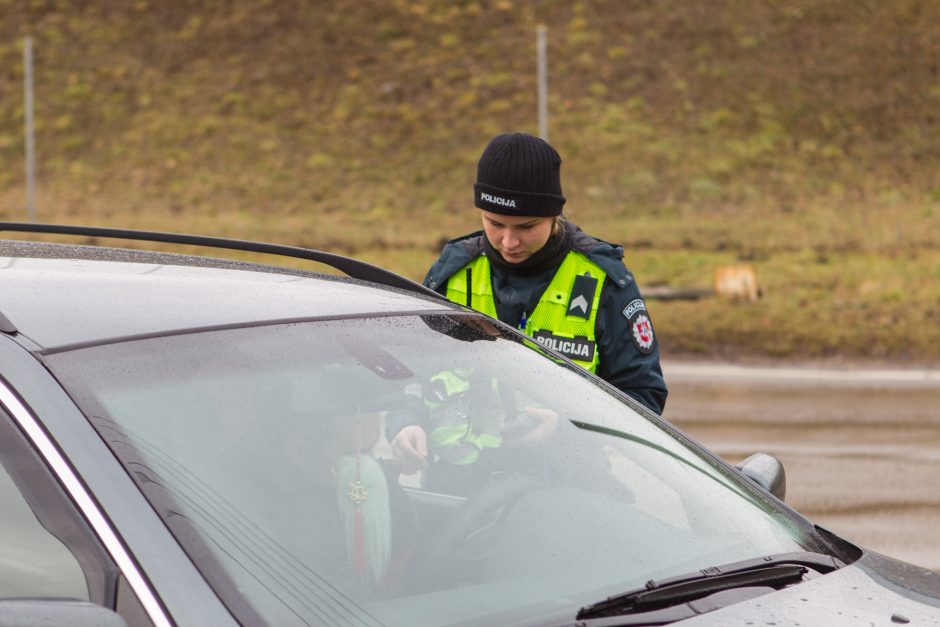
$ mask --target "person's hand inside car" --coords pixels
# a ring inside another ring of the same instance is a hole
[[[428,449],[426,433],[422,427],[415,425],[409,425],[400,430],[391,443],[393,459],[398,463],[401,474],[410,475],[426,468]]]

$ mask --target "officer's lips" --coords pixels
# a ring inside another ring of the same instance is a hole
[[[526,259],[530,254],[526,251],[511,252],[501,251],[501,254],[506,261],[511,262],[520,262]]]

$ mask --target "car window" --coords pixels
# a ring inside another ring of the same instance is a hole
[[[0,446],[0,597],[65,598],[90,600],[89,588],[80,564],[69,548],[42,524],[29,501],[36,503],[39,497],[37,483],[42,482],[41,469],[37,471],[31,451],[24,449],[24,440],[9,438],[14,433],[7,422],[0,431],[3,442]],[[8,416],[0,409],[0,424],[9,421]]]
[[[757,556],[818,548],[807,526],[664,426],[633,409],[630,403],[578,368],[553,361],[539,347],[477,316],[444,315],[351,319],[215,330],[120,342],[47,355],[47,363],[125,465],[203,573],[235,613],[242,599],[271,624],[432,624],[461,621],[508,624],[514,612],[552,615],[656,579]],[[408,428],[420,428],[427,446],[425,465],[407,469],[392,441]]]

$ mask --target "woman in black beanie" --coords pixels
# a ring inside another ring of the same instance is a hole
[[[469,306],[520,329],[540,343],[563,354],[593,372],[655,412],[662,413],[667,394],[659,360],[659,349],[647,309],[634,279],[622,262],[623,248],[589,236],[561,216],[565,201],[560,182],[560,156],[547,142],[530,134],[503,134],[492,139],[480,157],[474,191],[475,206],[481,210],[483,230],[448,242],[423,283],[455,302]],[[400,432],[398,458],[421,462],[427,451],[424,433]],[[391,424],[390,435],[399,432]]]

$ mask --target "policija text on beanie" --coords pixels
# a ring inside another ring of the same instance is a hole
[[[502,215],[547,217],[560,215],[565,202],[560,183],[560,169],[561,159],[557,151],[542,139],[523,133],[499,135],[492,139],[483,152],[478,163],[477,179],[474,186],[475,204],[477,208]]]

